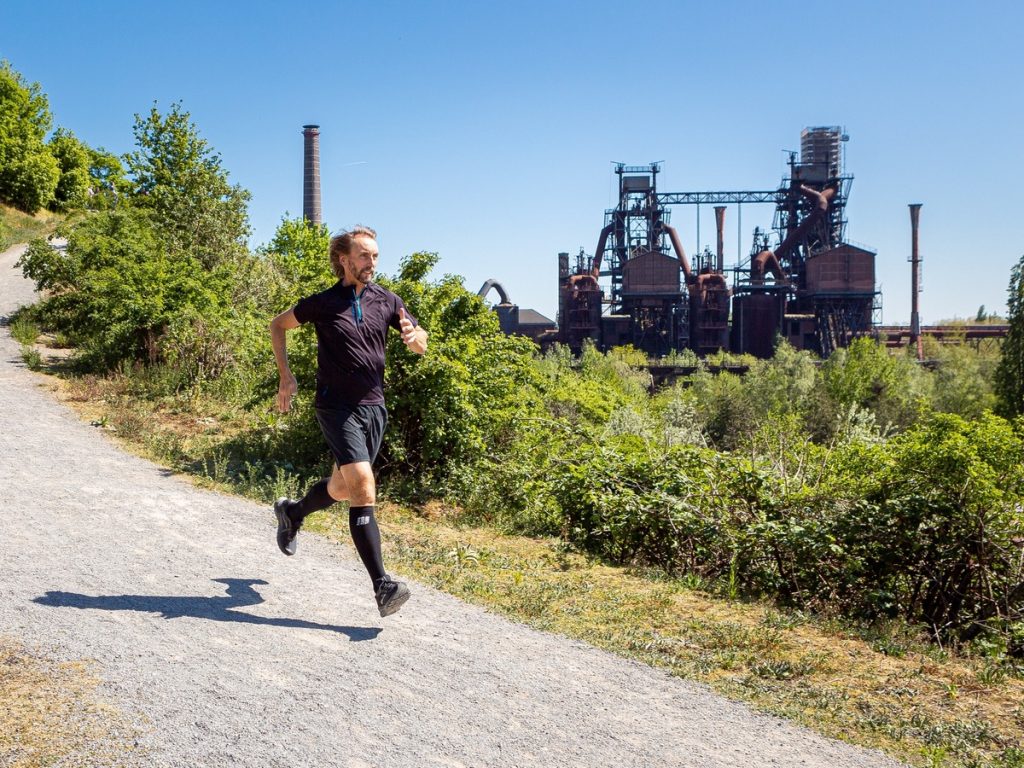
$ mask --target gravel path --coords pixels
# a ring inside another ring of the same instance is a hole
[[[0,328],[0,562],[0,632],[47,648],[62,657],[96,659],[104,696],[140,725],[148,766],[350,766],[355,767],[498,766],[719,766],[889,767],[900,765],[875,752],[856,749],[722,699],[706,689],[569,640],[522,627],[418,584],[401,614],[379,620],[366,575],[350,548],[304,534],[297,557],[285,558],[276,549],[271,511],[244,500],[197,489],[168,471],[123,452],[40,388],[46,379],[25,369],[6,328]],[[12,269],[18,250],[0,254],[0,318],[33,298],[31,285]]]

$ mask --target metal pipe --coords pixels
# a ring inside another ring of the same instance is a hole
[[[677,232],[673,227],[661,221],[661,227],[668,233],[670,240],[686,279],[687,284],[691,283],[693,277],[691,268],[680,240]]]
[[[700,238],[700,204],[698,203],[696,207],[696,232],[695,253],[698,254],[698,259],[701,251]]]
[[[923,348],[920,324],[919,307],[920,279],[920,261],[918,236],[919,230],[920,203],[909,204],[912,229],[912,252],[911,256],[912,274],[912,300],[910,328],[910,341],[916,348],[917,360],[923,360]]]
[[[496,290],[499,295],[500,304],[511,304],[508,294],[502,284],[495,279],[488,279],[479,290],[477,295],[482,298],[485,298],[491,289]]]
[[[598,243],[593,262],[591,273],[595,280],[599,279],[600,275],[600,265],[608,236],[612,231],[615,226],[613,222],[602,229],[600,234]]]
[[[317,225],[322,223],[321,197],[320,190],[319,133],[319,125],[303,125],[304,147],[303,216],[307,222]]]
[[[716,223],[717,233],[717,272],[720,274],[724,272],[724,223],[726,206],[715,206]]]

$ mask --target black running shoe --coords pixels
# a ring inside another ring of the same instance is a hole
[[[297,523],[288,515],[289,506],[295,502],[285,497],[281,497],[274,504],[274,512],[278,522],[277,537],[277,543],[281,551],[286,555],[294,555],[297,548],[296,535],[301,525],[301,521]]]
[[[381,618],[397,612],[409,598],[411,594],[405,583],[391,580],[390,576],[386,581],[382,582],[376,591],[375,596]]]

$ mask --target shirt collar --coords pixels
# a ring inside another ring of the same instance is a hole
[[[355,291],[355,285],[345,285],[339,280],[337,284],[339,288],[342,297],[347,299],[362,298],[366,296],[368,292],[377,287],[375,283],[369,283],[364,286],[363,290],[357,297]]]

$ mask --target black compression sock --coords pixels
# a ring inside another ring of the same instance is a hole
[[[329,507],[335,503],[335,499],[328,494],[328,479],[322,479],[313,485],[302,499],[291,506],[288,511],[289,517],[295,522],[300,522],[309,514]]]
[[[355,547],[371,579],[376,590],[380,582],[387,578],[382,561],[380,532],[375,517],[375,509],[374,505],[350,507],[349,514],[350,530]]]

